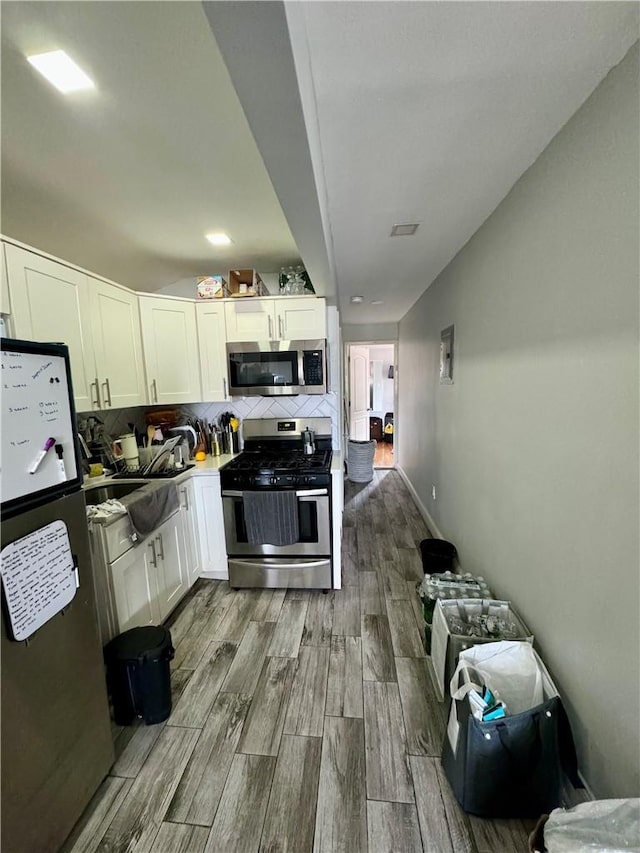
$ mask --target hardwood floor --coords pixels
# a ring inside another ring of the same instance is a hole
[[[369,485],[346,483],[343,544],[346,587],[329,593],[299,590],[231,591],[226,582],[200,580],[169,622],[176,651],[172,669],[173,712],[164,724],[116,729],[117,761],[62,850],[66,853],[199,853],[354,852],[381,853],[513,853],[526,850],[529,826],[521,821],[489,821],[465,816],[453,798],[439,761],[446,711],[436,698],[422,643],[422,616],[414,587],[422,572],[417,543],[430,535],[398,473],[379,469]]]
[[[373,464],[375,468],[393,468],[394,464],[394,458],[393,443],[382,441],[377,441]]]

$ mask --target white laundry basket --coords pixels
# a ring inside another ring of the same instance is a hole
[[[353,482],[362,483],[369,483],[373,478],[373,462],[376,446],[376,440],[364,441],[360,441],[348,440],[348,456],[347,461],[348,475],[348,479]]]

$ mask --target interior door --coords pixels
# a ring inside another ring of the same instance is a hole
[[[369,407],[369,354],[368,347],[351,345],[349,350],[350,414],[350,429],[349,438],[356,441],[364,441],[369,439],[368,419]]]

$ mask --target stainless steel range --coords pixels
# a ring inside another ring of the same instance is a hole
[[[230,583],[231,587],[310,588],[330,589],[332,584],[331,543],[331,420],[327,418],[305,419],[265,419],[244,421],[244,451],[221,470],[222,497]]]

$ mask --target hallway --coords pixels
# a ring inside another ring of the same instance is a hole
[[[420,628],[422,619],[414,584],[423,576],[417,543],[429,534],[399,474],[382,469],[366,487],[346,482],[343,549],[344,589],[329,593],[275,590],[231,591],[226,582],[198,581],[192,594],[172,617],[170,626],[176,651],[172,673],[174,709],[166,724],[129,727],[116,733],[116,763],[65,846],[64,853],[203,853],[230,853],[234,851],[371,851],[424,851],[428,853],[513,853],[527,849],[527,829],[522,821],[487,821],[465,816],[453,800],[439,764],[445,710],[435,697],[424,657]]]

